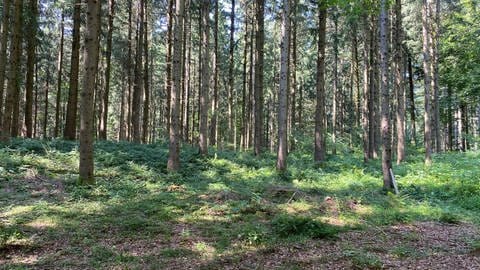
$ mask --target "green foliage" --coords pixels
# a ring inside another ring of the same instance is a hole
[[[376,160],[363,164],[360,150],[348,150],[348,146],[340,141],[337,156],[330,156],[320,168],[311,161],[311,150],[306,142],[298,142],[299,150],[289,154],[289,169],[284,179],[275,171],[275,156],[268,153],[259,158],[249,153],[218,151],[215,157],[199,158],[196,148],[185,146],[182,152],[182,169],[172,175],[165,170],[167,148],[165,144],[143,145],[126,143],[96,142],[96,186],[88,187],[76,185],[78,160],[77,143],[59,141],[15,140],[7,147],[0,148],[0,212],[7,227],[2,227],[2,245],[30,242],[39,247],[46,241],[68,239],[70,247],[63,252],[72,260],[59,263],[54,256],[39,265],[61,265],[67,268],[112,268],[119,266],[133,268],[140,261],[154,264],[160,260],[173,260],[177,258],[200,256],[201,249],[212,256],[222,256],[238,250],[260,247],[268,248],[286,242],[299,242],[313,238],[334,238],[341,231],[428,220],[450,223],[469,221],[479,223],[480,190],[478,161],[480,157],[478,152],[436,154],[432,167],[424,167],[421,150],[408,149],[410,155],[406,163],[394,167],[401,195],[385,194],[382,190],[380,163]],[[162,246],[153,256],[133,257],[119,246],[108,248],[105,242],[130,243],[140,246],[162,238],[160,246],[175,240],[180,246]],[[357,250],[347,256],[359,268],[377,267],[379,263],[371,253]],[[97,253],[79,267],[81,250]],[[396,256],[413,257],[406,246],[395,251]]]
[[[304,236],[314,238],[333,238],[339,233],[339,229],[331,225],[317,221],[309,217],[299,216],[282,215],[278,215],[273,219],[271,223],[272,229],[275,233],[277,235],[283,238],[294,236]]]
[[[352,262],[352,265],[354,269],[383,269],[383,265],[379,258],[374,254],[358,249],[348,249],[342,254]]]

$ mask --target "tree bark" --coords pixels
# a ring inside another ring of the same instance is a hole
[[[290,42],[290,25],[289,21],[290,9],[290,0],[283,0],[283,7],[281,29],[281,54],[280,75],[279,92],[278,99],[279,103],[278,108],[278,141],[277,160],[276,169],[279,171],[285,171],[287,168],[287,154],[288,150],[287,135],[287,115],[288,107],[287,109],[288,89],[288,79],[289,75],[288,66],[289,53],[288,49]]]
[[[430,110],[431,96],[431,70],[431,62],[430,47],[431,47],[429,35],[429,20],[430,16],[429,7],[431,0],[423,0],[422,13],[423,54],[424,78],[425,96],[424,103],[425,101],[424,124],[424,133],[425,155],[425,165],[431,165],[432,161],[431,156],[432,149],[431,144],[431,115]]]
[[[66,116],[66,120],[64,132],[64,138],[68,140],[75,140],[76,136],[77,122],[78,90],[79,60],[80,47],[80,43],[81,5],[81,0],[75,0],[73,15],[72,49],[70,72],[69,91]]]
[[[254,146],[254,151],[255,155],[260,155],[264,150],[264,102],[263,83],[264,45],[264,40],[265,36],[264,29],[264,10],[265,0],[257,0],[255,5],[256,9],[256,23],[255,46],[255,68],[254,91],[254,106],[255,116],[254,125],[255,129]],[[288,50],[288,42],[286,45]]]
[[[143,6],[144,0],[139,0],[138,5],[138,12],[137,23],[138,27],[137,34],[137,42],[135,59],[134,78],[134,83],[132,99],[132,138],[134,142],[139,143],[141,142],[141,107],[143,91],[143,51],[144,13]]]
[[[327,9],[325,1],[321,1],[318,8],[319,23],[318,36],[317,68],[316,83],[316,101],[315,124],[315,147],[314,158],[315,162],[321,162],[325,161],[326,155],[326,142],[325,109],[325,58],[326,36]]]
[[[81,184],[85,184],[90,185],[95,184],[94,173],[94,149],[93,145],[94,135],[93,115],[94,111],[94,100],[95,78],[97,74],[99,51],[99,39],[100,27],[99,14],[101,10],[101,1],[95,0],[87,0],[87,12],[85,38],[84,63],[85,72],[80,103],[80,144],[79,148],[80,154],[79,179]]]
[[[208,98],[210,86],[210,60],[209,37],[209,32],[210,28],[209,24],[209,20],[210,0],[203,0],[201,6],[202,28],[202,44],[201,49],[202,51],[201,66],[200,109],[199,132],[199,152],[202,156],[206,156],[208,153],[208,144],[207,140],[208,136]]]
[[[105,81],[105,90],[103,91],[103,95],[102,99],[103,103],[102,108],[102,114],[100,118],[100,126],[99,139],[103,140],[107,140],[107,130],[108,114],[109,96],[110,90],[111,68],[112,41],[113,31],[113,25],[115,14],[115,0],[109,0],[109,10],[108,25],[106,51],[106,58]]]
[[[170,142],[169,149],[169,156],[167,166],[168,171],[177,171],[180,167],[179,131],[180,125],[179,118],[181,83],[181,72],[182,68],[181,66],[182,46],[184,15],[184,0],[176,0],[175,7],[175,15],[172,21],[174,23],[173,58],[173,74],[175,75],[173,78],[173,84],[171,90],[171,102],[170,100],[172,114],[169,132],[169,138]]]
[[[214,70],[213,79],[213,91],[212,110],[212,114],[210,126],[210,145],[217,145],[217,138],[218,134],[217,130],[218,114],[218,78],[219,66],[218,61],[219,63],[218,40],[218,35],[219,27],[218,29],[219,11],[219,5],[218,1],[215,1],[214,22],[214,45],[213,72]]]
[[[395,75],[394,86],[397,100],[396,117],[397,139],[397,164],[399,164],[405,160],[405,95],[405,91],[402,70],[403,72],[402,62],[403,64],[402,53],[403,32],[402,25],[402,15],[401,11],[402,1],[400,0],[395,0],[395,26],[394,33],[395,31],[394,44],[394,69]]]
[[[150,100],[150,94],[149,71],[149,54],[148,31],[148,13],[147,2],[149,1],[144,1],[143,5],[144,13],[144,32],[142,37],[139,37],[144,39],[143,46],[144,55],[145,59],[144,64],[143,83],[144,89],[143,115],[142,124],[143,122],[142,129],[142,143],[148,143],[149,118]]]
[[[62,12],[62,17],[60,25],[60,41],[58,54],[57,67],[57,92],[56,97],[55,114],[55,118],[54,137],[56,138],[59,136],[60,122],[61,101],[62,89],[63,62],[63,58],[64,36],[64,16]]]
[[[370,50],[371,42],[371,34],[369,21],[368,17],[368,13],[363,13],[364,33],[363,60],[364,61],[363,84],[363,92],[362,115],[363,143],[364,163],[368,162],[372,158],[371,151],[370,143],[371,137],[371,130],[370,126],[371,116],[371,98],[370,89],[371,79],[370,81],[371,73]]]
[[[332,101],[333,105],[332,112],[332,154],[336,156],[336,145],[337,123],[337,119],[339,112],[338,104],[339,98],[339,91],[338,86],[339,82],[338,73],[338,41],[339,43],[338,36],[338,12],[336,6],[332,15],[333,19],[334,26],[333,41],[333,54],[334,59],[333,68],[333,94]]]
[[[0,123],[2,123],[3,115],[4,87],[6,69],[7,53],[7,48],[10,20],[10,12],[11,0],[4,0],[3,5],[3,9],[1,29],[0,54]],[[0,128],[0,134],[2,131]]]
[[[45,77],[46,82],[45,91],[44,110],[43,132],[43,137],[45,140],[48,136],[47,132],[48,118],[48,113],[49,101],[48,101],[50,82],[50,70],[47,64],[46,71],[46,79]]]
[[[37,24],[37,18],[38,14],[37,9],[37,0],[29,0],[29,11],[30,15],[28,19],[28,31],[29,35],[27,37],[27,69],[25,91],[26,89],[25,108],[25,114],[26,138],[32,138],[33,128],[33,117],[32,113],[33,105],[33,97],[34,79],[36,56],[35,52],[36,50]],[[63,13],[62,15],[62,21],[63,19]]]
[[[409,92],[410,104],[409,108],[411,121],[412,136],[413,142],[416,146],[417,145],[416,132],[416,121],[415,104],[415,100],[414,85],[413,78],[414,74],[413,73],[412,62],[412,58],[410,54],[411,53],[407,53],[408,60],[407,62],[408,66],[409,82]]]
[[[173,11],[174,13],[173,6],[175,0],[168,0],[167,16],[168,16],[167,32],[166,45],[166,70],[165,75],[166,73],[165,84],[165,91],[167,95],[165,116],[166,120],[166,124],[167,130],[170,130],[171,120],[171,104],[172,96],[171,98],[173,80],[172,75],[172,63],[173,37],[172,39],[173,32],[174,16]]]
[[[229,52],[229,58],[228,81],[228,113],[227,118],[228,116],[228,141],[230,142],[234,141],[232,137],[233,135],[232,131],[234,124],[233,120],[234,100],[234,73],[233,75],[234,69],[234,48],[235,44],[234,43],[235,21],[235,0],[232,0],[231,3],[230,26]],[[242,124],[242,137],[243,135],[243,122]],[[242,116],[243,118],[243,113]]]
[[[391,154],[391,140],[390,117],[389,119],[390,111],[390,103],[388,81],[388,46],[387,41],[388,21],[386,5],[386,0],[381,0],[380,23],[380,70],[381,80],[380,84],[381,100],[381,123],[382,145],[382,161],[383,183],[383,188],[387,190],[392,190],[394,186],[390,171],[392,167]]]
[[[5,108],[2,124],[0,135],[0,141],[4,142],[8,142],[10,136],[15,137],[18,132],[17,128],[19,124],[14,122],[19,119],[15,115],[15,111],[19,100],[21,63],[22,45],[22,35],[23,15],[22,17],[23,0],[14,0],[14,6],[12,36],[12,40],[10,48],[10,70],[9,72]]]

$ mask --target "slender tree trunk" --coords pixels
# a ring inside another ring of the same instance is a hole
[[[46,80],[44,104],[44,112],[43,131],[43,137],[44,139],[48,138],[47,128],[48,120],[48,114],[49,102],[48,95],[49,97],[50,79],[50,70],[48,64],[46,67],[46,76],[45,80]]]
[[[429,11],[429,5],[432,0],[423,0],[422,15],[422,23],[423,45],[423,55],[424,77],[425,95],[424,132],[425,156],[425,163],[430,166],[432,162],[431,155],[432,150],[431,143],[431,110],[430,106],[431,85],[432,87],[431,80],[431,59],[430,50],[429,25],[430,12]]]
[[[416,132],[416,123],[415,102],[415,98],[414,87],[413,76],[414,76],[413,72],[412,63],[412,59],[410,55],[410,53],[407,54],[408,59],[407,63],[408,63],[409,84],[409,89],[410,107],[409,107],[411,122],[412,136],[413,142],[416,146],[417,145]]]
[[[381,81],[380,85],[381,99],[381,116],[382,150],[382,161],[383,183],[383,188],[389,190],[393,189],[393,180],[390,171],[392,167],[391,154],[391,143],[390,118],[389,116],[390,112],[390,105],[388,81],[388,45],[387,43],[388,21],[386,3],[387,0],[381,0],[380,23],[380,65]]]
[[[291,38],[291,47],[290,52],[291,56],[290,60],[291,68],[290,72],[291,76],[291,124],[290,133],[292,134],[292,138],[290,141],[290,149],[292,152],[295,148],[295,139],[297,127],[297,112],[296,108],[297,104],[297,97],[296,99],[297,91],[297,39],[297,12],[298,0],[293,0],[292,14],[291,25],[291,32],[290,30]]]
[[[93,98],[95,86],[95,78],[97,74],[99,51],[99,32],[100,27],[99,14],[101,10],[101,2],[94,0],[87,0],[87,12],[85,38],[84,63],[85,72],[80,103],[80,143],[79,150],[80,154],[79,177],[80,183],[90,185],[95,184],[94,173],[94,146],[93,148],[94,132],[93,119],[94,107]]]
[[[103,140],[107,140],[107,130],[108,114],[109,96],[110,90],[111,68],[112,39],[113,31],[113,22],[115,15],[115,0],[109,0],[109,10],[108,25],[106,51],[106,58],[105,81],[105,88],[103,92],[103,96],[102,99],[103,103],[101,112],[102,112],[100,119],[100,124],[99,139]]]
[[[288,107],[287,109],[288,89],[288,79],[289,75],[288,68],[289,62],[288,64],[289,54],[288,49],[290,42],[290,25],[289,21],[290,9],[290,0],[283,0],[283,7],[281,29],[281,56],[280,75],[278,115],[278,141],[277,162],[276,167],[278,171],[285,171],[287,168],[287,154],[288,150],[287,135],[287,115]]]
[[[255,130],[254,145],[254,151],[255,155],[260,155],[264,150],[264,114],[263,110],[264,104],[263,81],[264,47],[264,40],[265,36],[264,29],[264,10],[265,0],[257,0],[255,5],[256,9],[256,23],[255,46],[255,68],[254,91],[255,118],[254,123]],[[288,50],[288,43],[285,44]]]
[[[27,37],[27,69],[25,91],[26,89],[25,114],[26,137],[32,138],[33,128],[33,117],[32,113],[33,105],[33,99],[34,77],[36,57],[35,50],[36,52],[37,20],[37,0],[29,0],[29,10],[30,16],[28,19],[28,31],[29,35]],[[63,13],[62,18],[63,20]]]
[[[334,28],[333,39],[333,52],[334,56],[333,71],[333,95],[332,100],[333,104],[332,113],[332,154],[336,156],[336,145],[337,123],[337,119],[339,112],[338,104],[339,98],[339,91],[338,86],[339,82],[338,73],[338,41],[339,43],[338,36],[338,12],[336,6],[333,15]]]
[[[452,88],[449,86],[447,86],[447,106],[448,135],[448,149],[452,152],[454,148],[453,143],[454,133],[453,135],[454,120],[452,106]]]
[[[19,130],[15,130],[19,125],[14,123],[16,119],[15,114],[15,107],[18,103],[20,87],[20,80],[22,45],[22,35],[23,15],[22,17],[23,0],[14,0],[13,26],[12,31],[12,40],[10,48],[10,70],[9,72],[4,115],[2,120],[2,126],[0,129],[0,142],[8,142],[10,136],[15,137]]]
[[[181,72],[182,68],[181,66],[182,46],[184,15],[184,0],[176,0],[175,9],[175,15],[172,21],[174,23],[173,40],[173,65],[172,65],[174,77],[173,78],[173,84],[171,88],[171,102],[170,100],[172,114],[169,135],[170,142],[169,149],[169,157],[167,165],[167,169],[170,171],[177,171],[180,167],[179,129],[180,129],[179,117],[180,103],[181,81]]]
[[[432,70],[432,79],[433,101],[433,124],[435,131],[434,136],[435,148],[435,152],[441,152],[441,138],[440,133],[441,129],[440,122],[440,116],[439,93],[439,42],[440,20],[440,0],[433,0],[430,9],[433,14],[431,14],[431,36],[431,46],[432,54],[431,52]]]
[[[184,114],[183,118],[184,122],[183,124],[184,130],[184,137],[185,141],[189,141],[190,119],[190,114],[191,86],[191,78],[194,77],[190,75],[191,69],[191,60],[192,62],[191,55],[192,40],[191,29],[191,13],[187,8],[187,13],[185,19],[185,26],[186,24],[185,30],[186,32],[184,36],[187,38],[185,45],[185,48],[187,51],[184,68],[184,81],[185,103]],[[188,7],[190,4],[188,2]]]
[[[143,115],[142,124],[143,122],[142,131],[142,143],[148,143],[149,118],[150,100],[150,94],[149,71],[149,54],[148,31],[148,15],[147,0],[143,2],[144,6],[144,32],[142,37],[144,40],[143,44],[144,48],[143,48],[145,60],[144,63],[144,71],[143,76],[144,84],[143,82],[144,88],[144,96],[143,111]]]
[[[234,124],[232,115],[234,108],[234,66],[234,48],[235,44],[234,43],[235,21],[235,0],[231,0],[230,28],[229,52],[229,58],[228,81],[228,116],[227,114],[228,120],[228,141],[231,142],[233,141],[232,135],[232,131]],[[243,138],[243,121],[241,131]],[[243,116],[244,110],[241,115]]]
[[[37,138],[37,131],[38,125],[37,127],[38,121],[38,101],[39,89],[38,84],[39,86],[38,77],[38,63],[35,63],[35,84],[34,82],[35,88],[34,102],[33,123],[33,138]]]
[[[208,103],[209,105],[208,98],[210,86],[209,82],[210,80],[210,60],[209,37],[209,20],[210,0],[203,0],[201,6],[202,28],[202,44],[201,49],[202,51],[201,66],[200,109],[199,132],[199,153],[204,156],[208,154],[208,144],[207,140],[208,136]]]
[[[219,66],[218,61],[219,63],[218,40],[218,31],[219,31],[218,27],[219,5],[218,1],[215,1],[214,28],[214,34],[213,32],[214,37],[213,72],[214,72],[213,77],[213,91],[212,110],[212,114],[210,126],[210,145],[217,145],[217,137],[218,133],[217,132],[218,110],[218,78]]]
[[[165,117],[167,121],[167,130],[170,130],[171,120],[171,104],[172,96],[171,98],[173,80],[172,75],[172,61],[173,39],[173,26],[174,20],[173,15],[174,17],[173,11],[174,13],[173,6],[175,0],[168,0],[168,4],[167,15],[168,17],[166,46],[167,50],[166,55],[166,66],[165,91],[167,95]]]
[[[368,162],[368,160],[372,157],[371,153],[370,140],[371,138],[370,133],[371,107],[370,100],[371,102],[370,87],[371,66],[370,57],[370,52],[371,40],[370,27],[368,18],[368,14],[365,12],[363,16],[364,30],[364,35],[363,58],[364,63],[363,80],[363,92],[362,115],[363,143],[364,162]]]
[[[402,70],[403,70],[402,63],[403,63],[402,54],[403,31],[402,24],[402,15],[401,11],[402,1],[400,0],[395,0],[395,25],[394,50],[395,56],[394,63],[395,81],[394,85],[396,94],[397,102],[396,116],[397,140],[397,164],[399,164],[405,160],[405,95],[405,91]]]
[[[243,64],[243,71],[242,75],[243,79],[242,90],[242,106],[241,110],[242,122],[241,130],[242,136],[242,150],[244,151],[248,148],[247,140],[248,134],[247,130],[248,128],[246,112],[247,114],[247,83],[248,85],[247,78],[247,60],[249,41],[248,36],[249,38],[248,27],[248,7],[245,7],[246,14],[245,17],[245,34],[244,41]]]
[[[64,138],[68,140],[75,140],[76,136],[77,122],[78,90],[79,66],[80,39],[81,9],[81,0],[75,0],[73,15],[72,49],[70,72],[69,91],[66,116],[66,121],[64,131]]]
[[[7,53],[7,48],[10,20],[10,12],[11,0],[3,0],[3,9],[1,29],[0,54],[0,125],[2,122],[3,116],[4,86],[6,69]],[[0,127],[0,133],[3,131]]]
[[[318,43],[317,62],[316,91],[316,101],[315,124],[315,149],[314,158],[315,162],[321,162],[325,161],[326,155],[326,142],[325,109],[325,58],[326,36],[327,6],[323,0],[319,5],[318,15],[319,17]]]
[[[132,138],[134,142],[139,143],[141,142],[141,107],[143,91],[143,51],[144,13],[143,6],[144,0],[139,0],[138,5],[138,11],[137,26],[138,24],[136,51],[135,60],[134,77],[134,81],[132,107]]]
[[[60,41],[58,54],[57,67],[57,89],[55,111],[55,121],[54,136],[56,139],[59,135],[60,123],[60,121],[61,97],[62,91],[62,86],[63,64],[63,58],[64,36],[64,16],[62,12],[62,17],[60,25]]]

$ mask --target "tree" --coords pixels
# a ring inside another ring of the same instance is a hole
[[[179,118],[181,83],[181,63],[183,30],[184,0],[176,0],[175,7],[175,15],[172,21],[174,29],[173,31],[174,35],[173,46],[173,72],[174,76],[171,91],[171,98],[170,102],[172,115],[169,133],[169,138],[170,142],[169,147],[169,156],[167,166],[168,171],[177,171],[180,166],[179,131],[180,127],[179,122]]]
[[[142,63],[143,59],[143,45],[144,37],[143,39],[144,25],[144,0],[139,0],[138,5],[138,9],[137,19],[138,21],[137,38],[134,73],[133,99],[132,102],[132,130],[133,128],[132,137],[133,141],[137,143],[141,143],[141,103],[143,92],[143,67]]]
[[[288,149],[287,136],[287,113],[288,107],[287,103],[288,93],[288,80],[289,74],[288,70],[289,60],[290,28],[289,18],[290,12],[290,0],[283,0],[283,5],[281,29],[281,54],[280,77],[278,100],[279,100],[278,111],[278,139],[277,162],[276,167],[278,171],[285,171],[287,167],[287,153]]]
[[[14,0],[13,26],[12,33],[12,40],[10,48],[10,68],[9,72],[4,115],[3,115],[1,131],[0,137],[0,141],[7,142],[10,136],[15,137],[18,131],[17,129],[18,123],[14,122],[19,120],[15,115],[15,111],[19,101],[20,79],[22,44],[22,34],[23,18],[22,14],[23,4],[23,0]]]
[[[395,21],[394,25],[395,29],[394,34],[394,64],[394,87],[397,101],[396,112],[397,144],[397,165],[404,161],[405,157],[405,91],[403,77],[403,64],[402,40],[403,36],[402,21],[402,15],[401,11],[402,1],[400,0],[395,0]]]
[[[78,82],[80,54],[80,35],[81,13],[81,0],[75,0],[74,4],[73,17],[72,47],[71,62],[70,69],[69,92],[68,97],[66,117],[66,121],[64,131],[64,138],[68,140],[75,140],[76,136],[77,124],[78,88]]]
[[[113,29],[113,25],[115,14],[115,0],[109,0],[108,30],[107,32],[106,57],[105,82],[105,89],[103,92],[102,102],[103,102],[101,113],[100,122],[100,127],[99,138],[103,140],[107,140],[107,127],[108,115],[109,95],[110,91],[111,69],[111,65],[112,43]]]
[[[199,153],[202,155],[208,155],[208,144],[207,140],[208,136],[208,125],[207,127],[208,119],[208,102],[210,74],[209,70],[210,68],[210,60],[209,37],[209,22],[210,0],[203,0],[201,3],[202,33],[202,40],[201,47],[202,53],[201,66],[201,70],[200,105],[199,137]]]
[[[234,124],[233,120],[234,100],[234,82],[235,84],[234,77],[234,51],[235,43],[234,45],[235,19],[235,0],[232,0],[231,3],[230,26],[229,52],[229,57],[228,80],[228,134],[228,138],[230,142],[233,141],[232,136],[234,135],[232,131]],[[243,136],[243,130],[242,133]],[[243,128],[243,123],[242,126]]]
[[[57,91],[56,96],[55,117],[55,121],[54,136],[55,138],[59,136],[60,122],[60,114],[62,87],[63,65],[63,57],[64,51],[63,53],[64,41],[64,16],[63,12],[61,16],[60,29],[60,41],[58,54],[57,71]]]
[[[264,41],[265,37],[264,28],[264,10],[265,0],[257,0],[255,5],[256,9],[256,17],[255,50],[255,68],[254,91],[254,97],[255,101],[254,105],[255,117],[255,126],[254,149],[255,155],[260,155],[264,150],[264,112],[263,114],[264,106],[263,79],[264,79],[263,69],[264,61]],[[288,42],[286,45],[288,50]]]
[[[380,69],[381,79],[380,83],[381,101],[381,124],[382,146],[382,168],[384,185],[383,183],[383,188],[389,190],[393,189],[393,180],[390,171],[392,166],[391,157],[391,146],[390,111],[390,103],[388,81],[388,52],[387,35],[388,21],[386,3],[387,0],[381,0],[380,21]]]
[[[316,101],[315,124],[315,145],[314,160],[317,162],[321,162],[325,161],[326,155],[326,130],[325,121],[326,123],[325,114],[325,57],[326,35],[327,5],[325,1],[320,1],[318,9],[318,16],[319,22],[318,33],[317,64],[316,87]]]
[[[29,0],[28,12],[30,16],[28,18],[28,22],[27,26],[29,35],[27,37],[27,67],[26,80],[25,91],[26,95],[25,100],[25,117],[26,137],[31,138],[33,134],[33,117],[32,113],[33,105],[34,72],[34,68],[36,60],[36,56],[35,52],[36,48],[37,28],[37,0]],[[0,106],[1,109],[1,103]]]
[[[99,13],[101,9],[101,2],[96,0],[87,0],[87,7],[86,25],[84,47],[84,76],[80,102],[80,143],[79,150],[80,154],[79,175],[80,183],[90,185],[95,184],[94,173],[94,149],[93,145],[94,135],[94,100],[95,78],[97,74],[99,51],[99,38],[100,28]]]
[[[0,124],[2,123],[3,113],[3,106],[4,86],[6,69],[7,51],[7,46],[9,29],[8,24],[9,26],[11,0],[4,0],[3,6],[3,10],[1,27],[0,36],[1,34],[0,49]],[[0,133],[2,132],[0,129]]]
[[[432,162],[431,155],[432,150],[431,143],[431,110],[430,106],[431,100],[431,66],[430,43],[429,30],[430,4],[433,0],[423,0],[422,11],[422,15],[423,53],[424,80],[425,97],[424,98],[425,105],[424,106],[425,110],[424,115],[424,134],[425,156],[425,164],[430,166]]]

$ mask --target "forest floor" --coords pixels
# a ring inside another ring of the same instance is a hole
[[[77,186],[78,144],[62,141],[14,140],[11,145],[0,147],[0,269],[480,269],[480,152],[435,154],[433,167],[424,167],[421,152],[410,148],[407,162],[394,168],[400,189],[400,195],[385,194],[381,188],[381,172],[378,160],[363,165],[361,154],[339,147],[337,156],[330,156],[325,164],[318,166],[313,163],[308,145],[297,145],[298,149],[289,156],[289,170],[287,174],[278,174],[274,169],[275,155],[267,154],[257,158],[249,153],[222,151],[208,158],[200,158],[195,148],[183,147],[182,170],[174,174],[166,173],[167,145],[139,145],[127,143],[101,142],[96,144],[96,167],[97,185],[93,187]]]

